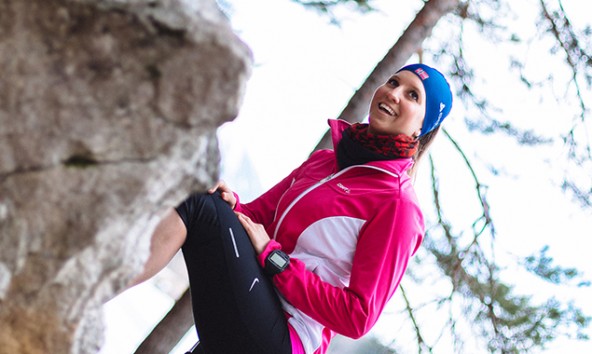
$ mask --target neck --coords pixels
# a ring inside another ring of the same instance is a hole
[[[370,133],[367,124],[354,124],[344,131],[341,142],[339,144],[337,152],[337,156],[340,168],[356,164],[361,164],[373,161],[412,157],[417,152],[417,140],[402,134],[394,136],[375,134]]]

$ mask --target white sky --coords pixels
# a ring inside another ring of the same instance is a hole
[[[256,194],[268,188],[305,160],[327,128],[326,119],[336,117],[357,88],[397,39],[421,7],[421,1],[413,1],[399,9],[396,1],[376,0],[382,11],[362,17],[343,12],[342,27],[328,26],[327,20],[287,0],[233,1],[232,23],[238,34],[254,52],[255,64],[239,118],[221,127],[219,134],[223,156],[223,178],[237,186],[236,191],[243,196]],[[466,131],[462,107],[458,98],[446,126],[473,160],[483,182],[488,185],[488,196],[498,235],[496,241],[499,260],[508,260],[508,253],[524,256],[537,252],[545,243],[551,246],[549,253],[559,265],[576,267],[585,272],[587,280],[592,278],[592,265],[589,258],[592,211],[583,211],[555,186],[561,179],[563,158],[556,147],[539,147],[532,149],[519,149],[509,138],[487,137]],[[572,108],[573,101],[560,106],[554,101],[541,103],[538,96],[523,90],[510,81],[502,49],[512,49],[484,43],[478,39],[467,38],[467,57],[473,56],[480,65],[478,73],[488,81],[476,83],[486,88],[490,99],[506,112],[508,119],[520,126],[533,126],[535,121],[541,132],[554,131],[557,118]],[[476,216],[468,212],[475,204],[471,181],[458,156],[441,136],[431,151],[441,174],[442,197],[446,205],[447,218],[458,221],[454,226],[459,229],[468,227]],[[517,290],[532,293],[533,287],[547,295],[555,294],[562,299],[572,299],[592,315],[592,291],[588,288],[555,288],[531,279],[512,267],[503,274],[517,282]],[[122,353],[133,337],[127,332],[127,342],[118,337],[112,320],[114,310],[108,313],[107,347],[101,354]],[[237,169],[245,160],[250,160],[260,180],[250,187],[261,190],[242,191],[244,183]],[[582,353],[592,345],[561,339],[544,353],[570,352]],[[417,185],[417,191],[426,209],[430,207],[431,197],[427,179],[429,171],[424,168]],[[165,308],[171,304],[171,300],[144,286],[145,294]],[[387,315],[378,327],[377,333],[388,335],[393,329],[392,315]],[[531,45],[526,53],[519,53],[534,64],[544,52]],[[531,71],[545,77],[551,62],[541,60]],[[135,328],[153,320],[145,312],[141,320],[129,320]],[[502,174],[496,178],[487,171],[487,163],[502,169]],[[525,15],[533,13],[527,7],[538,2],[531,0],[519,3],[526,8],[517,11]],[[447,34],[437,28],[431,40],[445,40]],[[120,317],[116,317],[119,323],[128,323]],[[138,297],[126,294],[133,302]],[[161,314],[156,310],[152,317],[157,318]]]

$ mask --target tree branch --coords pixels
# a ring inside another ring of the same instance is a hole
[[[413,313],[413,309],[406,294],[404,287],[400,284],[399,288],[405,303],[407,313],[412,322],[415,331],[418,344],[418,353],[421,354],[422,352],[422,348],[426,348],[429,353],[433,353],[433,349],[424,341],[420,328]]]
[[[442,17],[456,8],[459,4],[459,0],[429,0],[394,45],[377,65],[359,89],[355,92],[338,118],[351,122],[359,121],[365,118],[368,113],[368,109],[372,95],[376,88],[385,81],[410,58],[412,54],[419,51],[423,42],[429,35],[438,22]],[[331,148],[331,138],[328,130],[313,151],[321,149]]]
[[[135,352],[135,354],[156,354],[169,353],[177,344],[186,332],[190,329],[193,324],[193,317],[191,307],[191,298],[189,288],[182,295],[180,299],[176,302],[172,308],[140,345]]]

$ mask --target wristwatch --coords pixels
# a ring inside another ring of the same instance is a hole
[[[265,265],[264,269],[267,274],[272,276],[280,273],[284,271],[290,263],[290,259],[288,255],[284,252],[278,249],[276,249],[269,253],[265,260]]]

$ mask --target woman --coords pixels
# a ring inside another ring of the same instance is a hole
[[[150,259],[137,282],[145,280],[164,267],[181,246],[189,273],[195,323],[201,343],[195,353],[308,353],[325,353],[335,333],[358,339],[370,330],[398,286],[410,258],[420,246],[424,231],[423,219],[408,172],[432,140],[451,108],[452,96],[447,80],[436,70],[424,64],[413,64],[402,68],[375,92],[369,110],[369,124],[351,124],[343,121],[329,120],[335,149],[317,151],[297,169],[257,199],[244,205],[224,183],[219,183],[206,194],[195,194],[165,216],[153,234]]]

